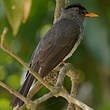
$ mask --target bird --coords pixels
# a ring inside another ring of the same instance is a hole
[[[76,4],[72,4],[68,6],[62,10],[61,15],[56,23],[52,25],[52,26],[40,41],[37,46],[32,55],[30,62],[30,68],[41,76],[41,78],[43,78],[48,75],[50,71],[52,71],[55,67],[63,62],[70,57],[71,57],[74,52],[77,48],[81,41],[83,37],[82,34],[84,29],[83,27],[83,23],[87,17],[97,17],[98,15],[94,13],[89,13],[85,7],[78,3]],[[19,93],[25,97],[26,97],[32,85],[35,78],[34,77],[28,70],[27,72],[24,83],[18,91]],[[25,103],[15,96],[14,96],[13,100],[12,100],[10,105],[13,107],[18,106],[20,107],[21,106]]]

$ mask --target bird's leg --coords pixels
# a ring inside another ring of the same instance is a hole
[[[67,63],[65,61],[61,61],[63,62],[61,63],[65,65]]]

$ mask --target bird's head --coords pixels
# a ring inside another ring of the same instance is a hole
[[[66,18],[75,19],[73,18],[78,18],[82,20],[83,22],[85,18],[90,17],[97,17],[98,15],[94,13],[89,13],[85,7],[84,7],[80,4],[73,4],[68,6],[62,11],[61,16],[61,17]]]

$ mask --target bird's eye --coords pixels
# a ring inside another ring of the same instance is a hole
[[[80,14],[85,15],[85,12],[83,12]]]

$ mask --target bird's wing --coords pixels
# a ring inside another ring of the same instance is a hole
[[[72,20],[65,19],[63,19],[59,21],[51,27],[51,28],[46,34],[40,42],[37,47],[35,51],[34,52],[31,62],[32,68],[34,69],[37,67],[34,65],[39,64],[41,68],[41,76],[44,76],[61,62],[65,57],[66,56],[67,56],[74,46],[78,39],[80,32],[80,26],[76,24],[77,23],[72,21]]]

